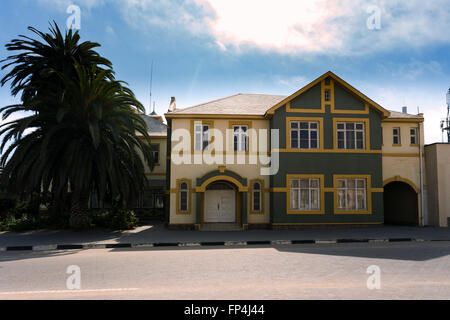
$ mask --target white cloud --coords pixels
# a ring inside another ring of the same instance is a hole
[[[114,4],[128,24],[136,28],[145,28],[146,32],[151,31],[151,27],[157,26],[169,30],[188,32],[195,35],[205,35],[211,37],[217,49],[224,50],[234,49],[237,53],[250,47],[287,54],[307,53],[305,54],[358,55],[405,47],[418,48],[437,43],[450,43],[450,33],[444,30],[450,30],[450,10],[446,10],[449,4],[447,0],[424,1],[420,0],[315,0],[304,1],[290,0],[79,0],[38,0],[43,3],[56,5],[64,10],[71,2],[88,9],[108,4]],[[370,15],[366,9],[372,5],[378,6],[381,14],[381,30],[371,30],[367,29],[367,20]]]
[[[425,2],[416,0],[409,1],[393,0],[374,1],[352,0],[319,0],[303,1],[281,0],[196,0],[205,6],[209,5],[216,15],[212,18],[206,18],[211,32],[215,39],[225,45],[238,47],[253,46],[266,50],[271,50],[283,53],[322,53],[342,55],[362,54],[405,46],[412,47],[419,47],[438,42],[450,43],[450,33],[442,31],[450,29],[450,11],[442,9],[449,5],[446,1]],[[366,10],[372,4],[378,5],[381,13],[381,30],[368,30],[366,21],[370,17]]]

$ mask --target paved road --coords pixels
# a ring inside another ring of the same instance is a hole
[[[450,299],[450,242],[432,243],[401,243],[314,245],[298,245],[234,248],[201,248],[89,250],[81,251],[37,252],[0,252],[0,299],[253,299]],[[81,291],[67,291],[66,281],[69,276],[66,272],[69,265],[78,265],[81,270]],[[367,267],[377,265],[381,271],[381,290],[368,290],[367,285]]]

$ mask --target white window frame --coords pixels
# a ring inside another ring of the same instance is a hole
[[[306,150],[310,149],[315,150],[320,148],[320,123],[316,121],[290,121],[290,143],[291,149],[302,149]],[[302,131],[307,131],[308,133],[308,147],[301,147],[301,141],[302,143],[301,134]],[[312,148],[312,142],[311,133],[315,131],[317,138],[317,143],[316,147]],[[293,135],[294,137],[293,133],[294,131],[297,135],[297,147],[294,147],[293,144],[294,140]],[[300,125],[306,123],[308,124],[308,129],[302,129]],[[292,128],[293,124],[297,124],[297,128]],[[316,128],[312,128],[312,125],[316,125]]]
[[[290,182],[290,210],[295,211],[317,211],[321,210],[322,203],[321,202],[321,187],[319,178],[298,178],[296,179],[291,179]],[[302,208],[302,191],[307,190],[308,202],[306,206]],[[319,205],[316,207],[312,207],[313,192],[316,192],[317,204]],[[308,188],[302,187],[302,181],[308,181]],[[297,196],[298,202],[296,207],[294,203],[295,197],[295,193]],[[313,180],[315,183],[317,187],[313,186]],[[297,182],[297,187],[292,186]]]
[[[234,125],[232,126],[233,136],[233,148],[234,152],[247,152],[249,149],[249,126],[247,125]],[[236,147],[235,140],[237,137],[237,145]]]
[[[337,198],[338,210],[345,211],[363,211],[367,210],[368,205],[367,198],[368,194],[367,193],[367,179],[359,178],[349,178],[345,179],[338,179],[337,182],[338,183],[337,190]],[[358,191],[363,191],[363,201],[364,205],[361,209],[359,206],[358,196]],[[353,209],[349,204],[351,193],[354,193],[354,201],[355,205]],[[354,187],[349,187],[349,182],[354,180]],[[359,187],[357,182],[362,182],[365,187]],[[340,184],[343,183],[343,186]]]
[[[417,145],[418,143],[418,128],[410,128],[410,144],[413,145]],[[414,138],[414,142],[413,144],[413,140]]]
[[[340,150],[365,150],[366,148],[366,142],[365,125],[367,125],[363,122],[337,122],[336,127],[337,136],[336,137],[337,148]],[[347,136],[348,131],[349,132],[353,132],[354,134],[354,148],[350,148],[349,143],[350,145],[350,141],[348,141]],[[363,144],[362,148],[358,148],[358,142],[357,135],[358,133],[362,133],[362,140]],[[339,133],[343,133],[344,137],[344,148],[340,148],[339,145],[340,140],[339,137]],[[347,124],[353,124],[355,128],[351,129],[347,129]],[[362,129],[357,129],[357,125],[362,125]],[[342,129],[338,128],[341,124],[345,127]]]
[[[392,133],[393,131],[393,145],[401,145],[401,128],[399,127],[394,127]],[[398,139],[396,144],[395,140],[396,138]],[[397,133],[395,133],[395,130],[397,130]]]
[[[211,126],[208,124],[204,124],[200,122],[196,122],[194,125],[194,151],[209,151],[211,142]],[[204,130],[207,126],[208,130]],[[207,144],[205,147],[205,142],[207,142]]]

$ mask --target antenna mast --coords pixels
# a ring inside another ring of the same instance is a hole
[[[152,92],[153,76],[153,71],[154,63],[152,59],[151,68],[151,73],[150,77],[151,75],[150,82],[150,103],[149,105],[151,111],[152,105]]]
[[[446,131],[447,133],[447,143],[450,143],[450,87],[449,89],[446,96],[447,108],[447,118],[442,120],[441,122],[441,126],[442,132]]]

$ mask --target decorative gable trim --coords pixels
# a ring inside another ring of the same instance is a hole
[[[358,90],[353,87],[345,81],[330,71],[327,72],[315,80],[299,90],[290,96],[280,102],[271,108],[266,112],[266,117],[271,117],[275,112],[278,108],[285,106],[289,106],[290,101],[291,101],[300,95],[323,81],[329,77],[334,81],[338,83],[343,87],[364,101],[368,106],[373,108],[382,114],[384,118],[390,117],[390,112],[369,98]]]

